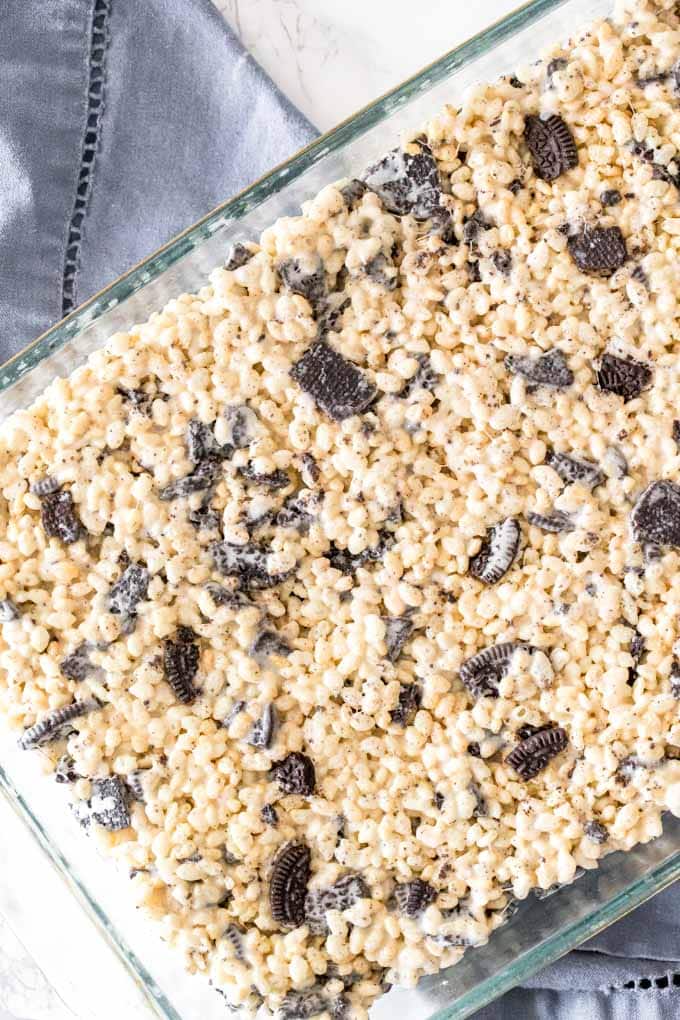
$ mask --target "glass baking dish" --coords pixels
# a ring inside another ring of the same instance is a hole
[[[199,222],[95,297],[0,368],[0,420],[30,403],[56,375],[69,374],[113,333],[145,320],[175,295],[200,288],[234,242],[254,238],[278,217],[293,214],[326,183],[354,174],[422,124],[445,103],[455,103],[468,85],[517,69],[547,46],[566,38],[580,25],[609,12],[613,0],[533,0],[442,58],[317,141]],[[486,946],[470,950],[457,966],[421,982],[416,990],[393,990],[373,1008],[374,1020],[396,1015],[413,1020],[464,1018],[612,922],[680,876],[680,821],[668,817],[663,836],[626,854],[610,854],[599,868],[546,899],[529,898]],[[127,1016],[157,1015],[168,1020],[215,1020],[225,1015],[225,1002],[201,979],[184,974],[173,955],[136,912],[125,888],[127,878],[101,857],[70,816],[53,783],[41,778],[39,757],[23,754],[5,737],[0,753],[0,788],[117,955],[119,967],[105,996],[98,996],[97,1019],[120,1014],[120,1005],[130,1000]],[[79,979],[86,985],[101,964],[87,964],[90,940],[97,943],[90,930],[87,947],[78,943]]]

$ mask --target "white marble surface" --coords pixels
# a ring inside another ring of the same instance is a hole
[[[325,131],[442,54],[518,6],[515,0],[480,0],[476,5],[452,0],[212,0],[249,49],[276,82],[318,129]],[[142,1020],[151,1017],[131,982],[127,988],[118,963],[49,866],[4,799],[0,802],[0,1020]],[[417,27],[414,31],[414,9],[417,13]]]
[[[242,40],[273,79],[318,129],[325,131],[446,52],[521,5],[520,0],[477,0],[476,4],[462,0],[213,0]]]

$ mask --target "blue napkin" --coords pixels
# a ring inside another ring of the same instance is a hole
[[[278,90],[244,50],[210,0],[0,0],[0,363],[69,311],[176,234],[311,140],[317,132]]]
[[[208,0],[0,0],[0,362],[158,246],[309,141],[316,133],[250,58]],[[680,886],[664,893],[581,948],[476,1015],[478,1020],[673,1020],[680,1015],[680,988],[672,980],[680,965]]]

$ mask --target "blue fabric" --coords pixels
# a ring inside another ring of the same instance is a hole
[[[80,302],[312,138],[316,131],[287,101],[244,50],[208,0],[0,0],[0,363],[61,317],[70,301]],[[477,1020],[669,1020],[680,1016],[680,990],[673,988],[672,973],[680,967],[680,886],[662,894],[582,948],[477,1014]],[[627,981],[670,975],[669,990],[622,990]]]
[[[103,64],[104,96],[95,138],[96,159],[89,175],[86,206],[77,245],[74,297],[77,305],[175,235],[312,139],[316,132],[249,57],[209,0],[0,0],[0,363],[62,317],[64,281],[89,124],[93,65]],[[104,20],[106,43],[102,53],[93,42],[93,20]]]

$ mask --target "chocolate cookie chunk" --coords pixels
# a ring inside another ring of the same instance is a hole
[[[491,697],[498,697],[498,686],[509,670],[513,658],[516,652],[522,650],[531,652],[533,647],[525,643],[513,642],[504,642],[486,648],[466,660],[461,666],[459,672],[460,679],[471,694],[476,698],[484,696]]]
[[[79,519],[71,493],[67,490],[60,489],[41,495],[41,513],[43,528],[48,538],[56,538],[65,544],[72,544],[84,536],[84,529]]]
[[[65,738],[74,730],[70,724],[72,720],[84,716],[101,707],[94,698],[82,701],[77,701],[49,712],[36,723],[25,731],[19,741],[19,746],[23,749],[35,747]]]
[[[271,550],[265,545],[252,543],[244,546],[222,542],[213,544],[211,551],[216,570],[225,576],[236,578],[241,588],[245,591],[263,590],[275,587],[291,576],[292,571],[273,575],[266,567]]]
[[[625,240],[618,226],[603,227],[595,226],[586,226],[569,237],[567,244],[568,250],[575,264],[580,271],[588,275],[605,278],[612,276],[626,261],[628,256]]]
[[[623,358],[606,352],[602,357],[597,373],[597,385],[601,390],[620,396],[626,402],[636,398],[651,385],[653,376],[651,368],[647,365],[632,358]]]
[[[420,220],[429,218],[440,207],[441,183],[437,165],[429,149],[421,144],[418,154],[413,154],[395,148],[379,161],[367,169],[364,175],[364,181],[369,188],[378,194],[387,210],[399,216],[409,214]]]
[[[470,559],[469,571],[471,575],[489,585],[497,583],[507,572],[513,564],[519,550],[521,535],[521,529],[517,519],[510,517],[488,529],[479,552]]]
[[[305,392],[309,394],[320,408],[334,420],[340,421],[367,410],[376,399],[378,392],[356,365],[344,357],[323,340],[312,345],[291,369],[291,376]]]
[[[631,525],[636,542],[680,548],[680,485],[668,480],[660,480],[652,483],[644,491],[638,500],[631,514]]]
[[[282,847],[275,857],[272,868],[269,887],[269,901],[271,913],[275,922],[286,927],[296,927],[304,923],[304,915],[305,901],[310,873],[311,851],[305,843],[289,842]]]
[[[285,758],[273,764],[271,769],[272,777],[276,780],[283,794],[309,796],[314,792],[316,784],[315,768],[311,759],[306,755],[300,752],[290,752]]]
[[[563,728],[551,726],[540,730],[532,735],[523,739],[507,757],[506,761],[523,780],[529,780],[533,778],[548,765],[550,761],[567,747],[568,741],[567,733]]]
[[[526,118],[524,136],[531,158],[535,175],[541,179],[551,183],[564,173],[578,165],[578,153],[572,133],[563,118],[557,115],[552,115],[544,119],[540,117],[531,115]]]
[[[545,463],[553,469],[566,484],[579,483],[592,490],[606,481],[606,475],[597,465],[589,461],[573,457],[554,450],[549,450],[546,456]]]
[[[522,376],[531,386],[544,386],[556,389],[562,389],[570,387],[574,381],[574,375],[568,364],[564,354],[556,347],[546,353],[535,357],[530,356],[508,355],[505,359],[505,366],[509,372]]]
[[[166,639],[163,646],[163,666],[165,677],[179,701],[185,704],[189,704],[194,701],[199,693],[194,686],[194,680],[198,671],[200,656],[200,651],[193,632],[186,628],[179,628],[174,639]]]
[[[236,242],[231,248],[223,269],[229,271],[233,271],[247,264],[253,256],[253,252],[241,242]]]
[[[417,878],[409,882],[396,884],[394,892],[395,899],[401,913],[407,917],[413,918],[418,916],[435,900],[437,892],[429,883]]]

